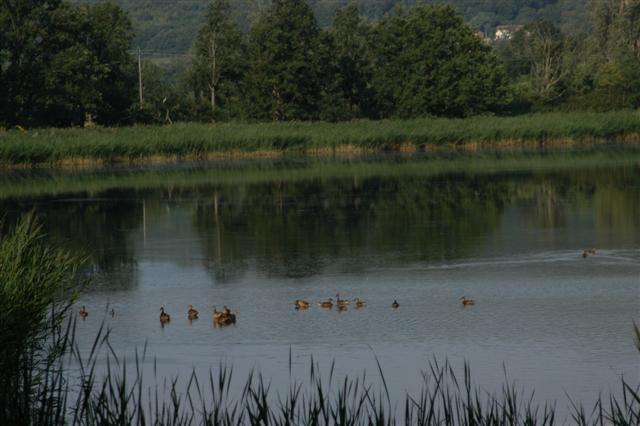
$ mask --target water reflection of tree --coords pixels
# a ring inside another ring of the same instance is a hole
[[[523,180],[516,194],[517,199],[530,201],[533,207],[530,211],[525,211],[531,223],[543,228],[555,228],[565,226],[570,210],[584,212],[585,220],[589,221],[593,229],[592,239],[606,245],[621,244],[632,245],[640,233],[640,215],[634,213],[640,211],[640,166],[613,168],[603,168],[534,174]]]
[[[259,272],[276,277],[303,277],[317,274],[326,268],[356,270],[371,266],[372,261],[393,264],[422,260],[448,259],[467,256],[479,249],[479,238],[497,226],[505,200],[509,198],[509,187],[500,180],[462,176],[444,179],[422,178],[381,178],[296,181],[214,188],[199,202],[195,217],[196,227],[204,236],[206,256],[217,278],[223,280],[245,268],[249,258],[254,258]]]
[[[634,174],[623,170],[594,173],[589,170],[536,173],[467,175],[463,174],[429,177],[317,179],[198,189],[201,198],[195,217],[196,226],[206,239],[205,249],[210,267],[218,280],[229,280],[241,274],[254,262],[259,273],[275,277],[302,277],[315,275],[327,269],[353,272],[379,264],[398,265],[419,261],[445,261],[481,255],[492,235],[500,225],[506,207],[518,205],[524,208],[520,211],[535,229],[565,227],[568,214],[583,209],[593,212],[595,232],[607,232],[622,236],[640,228],[640,216],[628,214],[640,208],[640,192],[637,168]]]
[[[248,261],[249,255],[247,248],[243,246],[243,240],[242,236],[247,234],[246,221],[237,219],[241,217],[237,209],[237,204],[242,205],[242,191],[221,190],[217,188],[202,188],[197,191],[198,200],[194,214],[194,228],[201,234],[203,251],[206,258],[205,265],[208,271],[213,274],[217,282],[230,282],[239,278],[248,268]]]

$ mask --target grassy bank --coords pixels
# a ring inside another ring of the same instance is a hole
[[[561,145],[588,142],[640,140],[640,111],[617,111],[605,113],[558,113],[536,114],[513,117],[475,117],[464,119],[427,118],[410,120],[359,121],[333,124],[321,122],[266,123],[246,124],[234,123],[211,125],[190,123],[167,126],[139,126],[122,128],[11,130],[0,134],[0,164],[6,166],[48,164],[73,164],[127,161],[173,161],[179,159],[200,159],[231,156],[272,156],[287,153],[298,153],[315,155],[358,152],[427,150],[445,147],[464,147],[468,149],[495,148],[510,148],[542,144]]]

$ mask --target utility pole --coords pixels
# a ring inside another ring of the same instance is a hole
[[[138,50],[138,62],[139,92],[139,108],[142,109],[143,105],[143,94],[142,79],[141,58],[141,52],[139,47]]]

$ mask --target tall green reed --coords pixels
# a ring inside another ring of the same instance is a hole
[[[327,152],[344,147],[375,151],[398,150],[402,145],[420,148],[426,145],[435,146],[446,144],[454,145],[467,142],[488,143],[499,141],[513,142],[514,147],[525,141],[543,143],[560,139],[607,139],[640,132],[640,113],[631,110],[602,113],[578,112],[560,112],[509,117],[481,116],[462,119],[428,118],[405,120],[356,121],[340,123],[312,122],[262,123],[227,123],[211,125],[192,123],[184,123],[168,126],[136,126],[123,128],[67,129],[36,129],[25,132],[16,130],[0,133],[0,164],[31,164],[54,163],[65,160],[134,161],[154,156],[203,158],[212,153],[253,153],[260,152],[295,153],[317,150]]]
[[[128,374],[127,362],[108,349],[106,369],[99,374],[95,365],[100,353],[100,342],[108,345],[108,332],[101,330],[88,357],[75,359],[82,365],[81,383],[82,393],[68,405],[73,417],[72,424],[175,425],[203,424],[208,425],[420,425],[549,425],[570,423],[580,425],[640,425],[640,390],[622,379],[620,392],[606,398],[600,397],[589,411],[579,402],[571,402],[570,419],[558,419],[555,404],[537,404],[532,393],[528,394],[506,379],[501,391],[487,392],[473,382],[471,368],[465,363],[461,376],[450,362],[433,359],[422,373],[422,389],[418,395],[391,396],[382,368],[378,365],[378,378],[370,381],[364,372],[361,377],[336,377],[333,362],[326,375],[311,357],[308,379],[291,378],[291,355],[289,360],[290,384],[284,394],[272,389],[269,379],[254,370],[241,382],[234,385],[232,368],[222,365],[205,375],[194,373],[180,385],[178,379],[169,381],[158,377],[154,362],[153,385],[146,385],[142,367],[145,363],[146,349],[136,354],[133,374]]]
[[[14,425],[40,423],[60,417],[64,411],[65,388],[61,360],[64,353],[68,352],[72,336],[70,324],[64,327],[63,323],[75,297],[77,268],[81,261],[64,250],[52,248],[43,244],[41,228],[34,214],[30,213],[21,218],[14,227],[1,226],[0,253],[0,424]]]

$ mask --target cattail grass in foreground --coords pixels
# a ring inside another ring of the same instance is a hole
[[[88,356],[83,359],[76,347],[73,362],[80,364],[79,389],[76,399],[67,405],[67,420],[73,424],[139,424],[187,425],[194,424],[221,425],[397,425],[551,425],[569,422],[581,425],[640,425],[640,393],[638,387],[622,380],[620,394],[598,399],[594,407],[586,408],[579,402],[571,402],[571,419],[557,419],[555,405],[535,403],[533,393],[529,394],[506,381],[500,392],[488,393],[473,383],[471,369],[465,363],[461,376],[447,360],[443,364],[434,359],[422,373],[423,385],[419,395],[391,396],[380,364],[377,379],[369,380],[367,376],[335,378],[333,363],[328,372],[321,370],[311,358],[308,378],[297,380],[291,377],[288,391],[281,393],[271,390],[269,378],[253,371],[240,381],[245,384],[234,389],[233,368],[223,365],[203,376],[192,373],[186,382],[158,378],[154,362],[153,385],[146,385],[143,372],[146,350],[136,356],[132,374],[128,373],[130,366],[109,349],[107,332],[101,329]],[[96,364],[103,348],[108,350],[106,369],[98,374]]]
[[[16,165],[54,164],[63,162],[160,161],[171,161],[182,158],[205,159],[213,155],[261,156],[288,153],[311,153],[394,151],[424,149],[446,145],[471,144],[480,148],[498,143],[510,147],[522,146],[528,142],[558,144],[597,140],[607,140],[629,136],[637,140],[640,133],[640,112],[631,110],[602,113],[576,112],[561,112],[507,117],[481,116],[462,119],[426,118],[407,120],[356,121],[340,123],[310,122],[200,124],[188,123],[166,126],[138,126],[121,128],[69,129],[38,129],[26,131],[14,130],[0,133],[0,164],[5,166]]]
[[[12,228],[0,225],[0,425],[46,424],[64,415],[66,394],[62,369],[62,356],[69,351],[72,338],[70,325],[63,329],[62,323],[74,299],[77,282],[75,278],[79,260],[71,256],[67,251],[46,246],[42,241],[41,228],[33,213],[26,215]]]

